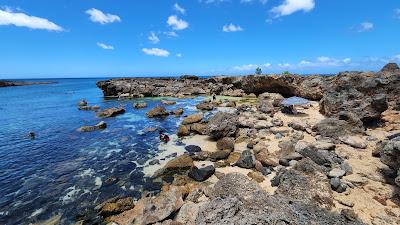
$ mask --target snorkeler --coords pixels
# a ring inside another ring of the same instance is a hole
[[[169,136],[165,134],[164,134],[163,130],[160,130],[159,135],[160,142],[161,141],[165,142],[163,143],[168,143],[170,140]]]

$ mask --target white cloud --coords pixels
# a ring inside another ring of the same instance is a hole
[[[351,58],[338,59],[325,56],[319,56],[321,57],[317,57],[315,61],[313,61],[303,60],[299,62],[298,67],[338,67],[348,65],[352,62]]]
[[[0,10],[0,25],[12,25],[20,27],[26,27],[32,29],[39,29],[53,31],[64,31],[64,29],[58,25],[44,18],[36,17],[37,16],[32,16],[19,12],[14,12],[9,8],[4,9],[6,10]]]
[[[181,58],[183,55],[180,53],[179,53],[175,55],[177,56],[175,57]]]
[[[370,22],[364,22],[360,24],[358,28],[358,32],[365,32],[370,31],[374,28],[374,24]]]
[[[104,24],[118,22],[122,21],[121,20],[119,16],[106,13],[106,14],[99,10],[94,8],[93,8],[86,10],[86,14],[90,15],[90,20],[97,23]]]
[[[153,32],[150,32],[150,34],[148,38],[148,39],[151,43],[156,44],[160,42],[160,40],[158,36]]]
[[[176,32],[172,31],[166,31],[168,32],[164,32],[164,36],[165,35],[169,38],[178,37],[178,34]]]
[[[225,32],[234,32],[243,31],[243,30],[240,26],[232,24],[231,22],[229,25],[224,25],[222,30]]]
[[[174,10],[182,14],[185,14],[186,10],[177,3],[175,3],[173,9],[174,7]]]
[[[173,30],[183,30],[189,27],[189,26],[188,22],[184,21],[185,20],[179,19],[176,15],[172,15],[168,17],[167,24],[172,27]]]
[[[282,4],[271,9],[271,11],[274,15],[274,18],[278,18],[278,17],[290,15],[295,12],[300,11],[308,12],[315,8],[315,0],[285,0]]]
[[[100,42],[97,42],[97,47],[98,45],[101,49],[102,48],[106,50],[114,50],[114,47],[110,45],[105,44]]]
[[[240,0],[241,3],[249,3],[254,2],[257,0]],[[267,0],[260,0],[258,1],[262,4],[265,4],[269,1]]]
[[[279,63],[278,66],[282,68],[290,68],[293,66],[291,64],[287,63]]]
[[[266,64],[259,65],[255,64],[251,64],[238,66],[233,67],[234,70],[243,71],[250,71],[254,70],[259,67],[262,69],[267,69],[271,67],[272,65],[270,63],[266,63]]]
[[[167,57],[171,54],[166,50],[157,48],[153,48],[147,49],[149,48],[143,48],[142,50],[145,54],[150,55],[163,57]]]
[[[351,58],[346,58],[342,60],[344,61],[342,62],[346,63],[346,64],[351,62]]]
[[[214,3],[228,2],[230,0],[201,0],[199,1],[207,4]]]

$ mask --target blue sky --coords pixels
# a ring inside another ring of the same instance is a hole
[[[228,74],[252,74],[257,66],[261,67],[264,73],[276,73],[287,71],[306,74],[313,73],[333,73],[344,70],[378,70],[389,61],[400,62],[400,2],[396,0],[199,0],[174,1],[166,0],[121,0],[117,1],[103,0],[0,0],[0,78],[72,77],[137,76],[161,76],[187,74],[207,75]]]

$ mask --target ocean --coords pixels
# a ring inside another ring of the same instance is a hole
[[[57,83],[51,84],[0,88],[0,224],[27,224],[45,220],[57,215],[62,215],[62,224],[71,224],[82,218],[95,216],[94,207],[109,198],[129,196],[139,198],[144,191],[156,192],[161,188],[161,183],[152,179],[148,174],[148,162],[157,156],[165,155],[159,159],[162,161],[174,156],[173,152],[167,152],[169,148],[159,143],[158,132],[146,132],[145,128],[158,127],[171,135],[173,142],[178,141],[174,134],[183,117],[172,116],[162,119],[148,119],[145,114],[150,109],[160,103],[160,98],[150,98],[123,100],[104,98],[101,90],[96,87],[96,82],[104,79],[45,79]],[[77,105],[81,99],[86,99],[90,105],[99,105],[102,109],[112,107],[122,106],[126,109],[125,113],[114,118],[101,119],[96,117],[94,111],[79,111]],[[177,101],[177,105],[165,106],[169,111],[181,107],[185,109],[184,116],[197,112],[195,105],[204,99],[204,96],[191,99],[171,99]],[[85,125],[94,125],[103,120],[108,125],[106,130],[83,133],[76,130]],[[149,106],[145,109],[134,109],[133,104],[138,101],[145,101]],[[29,132],[34,132],[37,136],[33,140],[29,138]],[[174,149],[178,152],[183,149]]]

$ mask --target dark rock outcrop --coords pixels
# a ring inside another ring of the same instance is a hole
[[[216,183],[213,191],[211,201],[205,204],[200,208],[196,220],[196,224],[219,224],[223,225],[232,224],[264,224],[268,225],[285,224],[299,224],[303,225],[310,224],[311,221],[316,224],[330,224],[334,225],[351,224],[364,224],[356,219],[353,221],[348,221],[345,216],[333,213],[325,209],[319,207],[313,203],[306,203],[299,201],[291,201],[283,195],[275,196],[270,196],[265,192],[254,182],[249,180],[246,176],[236,173],[226,174],[220,181]]]
[[[214,174],[215,170],[214,166],[210,165],[205,167],[200,168],[194,167],[189,171],[188,176],[197,181],[201,182],[206,180]]]
[[[208,135],[214,139],[219,139],[225,137],[229,137],[233,136],[236,132],[237,128],[237,115],[231,113],[221,112],[217,112],[215,115],[210,118],[207,126],[206,131],[207,135]]]

